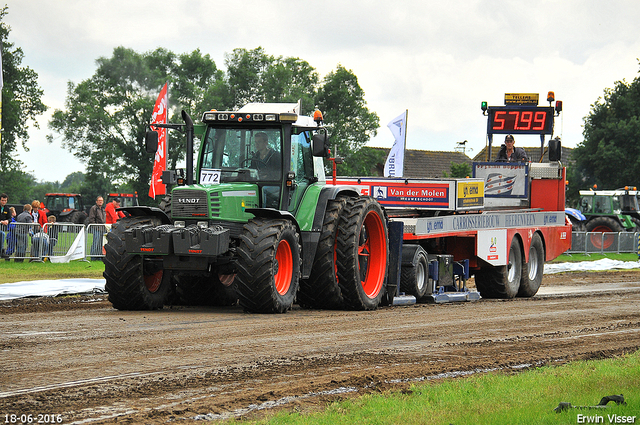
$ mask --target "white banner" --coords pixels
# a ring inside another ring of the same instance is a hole
[[[406,111],[394,119],[387,125],[394,137],[394,143],[390,151],[384,166],[384,177],[402,177],[404,168],[404,156],[406,136],[406,125],[407,111]]]
[[[77,235],[73,243],[67,252],[66,256],[51,256],[49,260],[53,263],[66,263],[72,261],[70,260],[83,259],[85,256],[85,229],[83,226],[80,231]]]

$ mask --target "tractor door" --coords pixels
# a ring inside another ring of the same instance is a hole
[[[295,213],[308,186],[314,181],[314,174],[313,159],[311,147],[311,131],[305,131],[298,134],[292,134],[291,139],[291,165],[290,170],[295,173],[294,186],[290,193],[290,198],[288,210],[293,213]]]

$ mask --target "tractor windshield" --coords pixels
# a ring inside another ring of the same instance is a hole
[[[236,127],[209,127],[206,134],[200,160],[201,176],[201,183],[208,183],[202,180],[202,175],[208,170],[220,170],[220,182],[253,182],[280,181],[282,172],[282,136],[280,127],[242,128]]]

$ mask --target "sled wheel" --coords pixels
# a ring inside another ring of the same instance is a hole
[[[388,240],[384,214],[380,205],[371,197],[349,198],[340,215],[338,232],[336,240],[337,266],[338,282],[344,299],[345,307],[358,310],[369,310],[377,308],[381,300],[384,290],[388,257]]]
[[[104,248],[106,253],[104,260],[105,266],[104,276],[106,280],[105,289],[109,295],[108,299],[117,310],[149,310],[162,308],[167,299],[171,286],[171,274],[162,270],[162,261],[154,257],[129,254],[125,251],[124,234],[125,230],[144,225],[161,225],[160,221],[152,217],[129,217],[119,220],[113,225],[112,229],[107,235],[107,243]]]
[[[504,266],[493,266],[482,268],[476,272],[475,277],[476,287],[483,298],[497,298],[512,299],[517,295],[519,290],[522,272],[522,257],[521,244],[516,236],[512,240],[509,251],[508,264]]]
[[[544,263],[545,255],[542,240],[538,233],[535,233],[532,238],[529,253],[529,259],[528,263],[522,257],[522,275],[519,290],[517,296],[520,297],[533,297],[537,292],[541,284],[543,277]]]
[[[427,252],[419,245],[405,245],[402,249],[402,260],[400,286],[401,291],[413,296],[419,301],[426,293],[429,287],[428,264]]]
[[[306,308],[340,309],[343,305],[342,293],[338,284],[336,260],[336,239],[338,227],[338,217],[345,204],[344,198],[328,201],[322,229],[310,275],[308,279],[301,281],[298,296],[298,303],[301,307]]]
[[[239,301],[245,311],[255,313],[282,313],[290,309],[295,299],[299,284],[300,266],[300,253],[299,236],[293,223],[287,220],[277,220],[262,218],[255,218],[245,225],[240,236],[240,241],[237,249],[238,257],[236,264],[238,269],[237,286]]]

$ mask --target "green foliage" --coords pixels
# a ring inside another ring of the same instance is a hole
[[[345,162],[337,167],[338,175],[355,175],[354,170],[366,168],[368,166],[359,164],[361,160],[360,153],[361,148],[369,141],[371,137],[376,135],[379,127],[379,118],[377,114],[369,110],[364,99],[364,92],[358,83],[357,76],[351,71],[338,64],[337,69],[326,76],[316,98],[316,105],[323,113],[324,120],[330,136],[330,144],[332,149],[337,148],[338,155],[344,158]]]
[[[359,151],[375,132],[380,123],[376,114],[369,111],[364,100],[364,93],[353,73],[340,66],[320,83],[318,74],[309,63],[298,58],[270,56],[260,47],[252,50],[236,49],[225,56],[226,74],[218,69],[211,58],[197,50],[187,54],[178,55],[161,48],[142,54],[123,47],[116,47],[111,58],[98,58],[97,69],[92,77],[77,84],[69,82],[65,110],[55,110],[49,127],[62,136],[62,144],[87,166],[87,174],[81,192],[91,198],[120,186],[131,188],[141,194],[140,203],[154,203],[146,196],[153,165],[152,155],[145,153],[143,140],[157,95],[164,83],[169,81],[170,122],[181,123],[180,112],[184,109],[196,120],[205,109],[236,109],[250,102],[301,102],[304,114],[311,114],[317,104],[325,114],[325,122],[340,154],[346,157],[348,166],[344,166],[345,172],[370,174],[371,163],[375,158],[359,155]],[[186,155],[184,137],[174,132],[169,132],[168,168],[172,169]]]
[[[31,189],[33,185],[33,177],[23,171],[23,165],[16,155],[17,144],[20,143],[25,151],[29,150],[27,143],[29,138],[28,134],[29,124],[39,128],[36,118],[46,111],[47,107],[42,102],[43,90],[38,86],[38,74],[27,66],[21,66],[24,55],[22,50],[9,40],[10,26],[3,21],[8,13],[8,7],[4,6],[0,11],[0,39],[2,51],[2,68],[3,80],[1,113],[2,119],[2,128],[0,158],[0,181],[2,185],[1,190],[17,201],[17,198],[31,199]]]
[[[613,89],[605,89],[604,99],[600,98],[591,106],[591,111],[584,119],[584,141],[575,148],[572,155],[576,162],[578,180],[574,184],[580,184],[584,190],[596,183],[603,189],[613,189],[627,185],[639,185],[637,181],[640,174],[640,121],[640,77],[636,77],[631,84],[624,81],[617,81]]]
[[[443,177],[462,178],[470,177],[472,174],[472,170],[470,165],[466,163],[460,163],[458,164],[451,161],[450,166],[450,173],[443,172]]]

